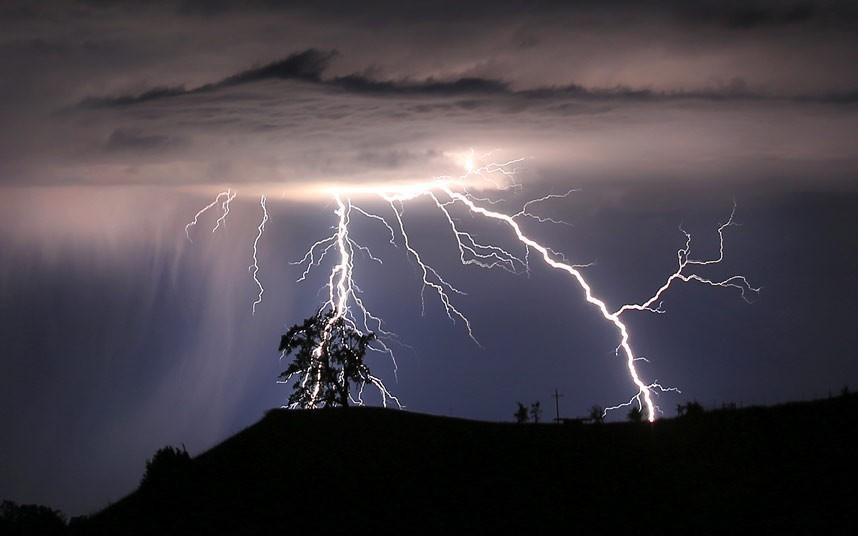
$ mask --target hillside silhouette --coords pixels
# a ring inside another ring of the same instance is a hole
[[[304,411],[271,410],[257,423],[193,459],[175,448],[162,455],[169,463],[151,463],[139,490],[93,516],[71,523],[73,534],[271,534],[369,532],[538,532],[550,529],[635,530],[638,534],[682,530],[691,534],[732,531],[853,532],[856,527],[855,433],[858,396],[845,394],[835,398],[763,408],[722,409],[649,423],[567,424],[488,423],[375,408],[357,408]]]

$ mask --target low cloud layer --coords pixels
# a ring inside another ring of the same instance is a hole
[[[795,175],[815,170],[842,180],[856,172],[856,155],[848,140],[856,136],[856,10],[842,2],[673,3],[567,3],[415,4],[381,3],[368,6],[252,2],[234,5],[203,2],[121,3],[59,2],[37,6],[8,4],[0,16],[6,30],[0,44],[0,118],[0,184],[147,184],[278,184],[286,188],[297,182],[423,179],[456,170],[443,154],[469,149],[512,157],[526,156],[533,181],[565,169],[579,181],[627,176],[717,180],[720,173],[757,178]]]

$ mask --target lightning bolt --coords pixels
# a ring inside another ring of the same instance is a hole
[[[229,190],[218,193],[214,201],[213,201],[204,207],[195,214],[192,221],[188,223],[185,227],[185,231],[187,239],[192,242],[190,235],[190,229],[198,223],[200,217],[207,211],[212,208],[219,203],[221,198],[224,197],[229,201],[231,190]]]
[[[258,288],[258,294],[256,299],[251,305],[252,314],[255,315],[256,306],[262,302],[262,297],[264,292],[264,288],[258,277],[259,268],[259,264],[257,256],[258,248],[258,244],[264,232],[265,226],[269,219],[268,212],[266,206],[266,195],[260,196],[260,204],[263,215],[260,223],[257,228],[257,234],[252,244],[252,263],[248,268],[254,281]]]
[[[541,203],[550,199],[563,199],[568,198],[572,193],[580,191],[577,189],[571,189],[563,194],[550,194],[537,199],[531,200],[525,203],[520,211],[512,216],[514,218],[525,216],[535,220],[540,223],[546,223],[546,222],[564,225],[572,227],[572,224],[563,220],[559,220],[544,216],[540,216],[529,211],[529,207],[538,203]]]
[[[456,318],[460,319],[465,325],[469,337],[479,346],[479,343],[474,336],[470,322],[467,317],[453,305],[448,292],[464,295],[465,293],[449,283],[430,265],[423,261],[418,252],[412,247],[402,219],[402,208],[397,208],[394,197],[385,196],[392,209],[403,239],[405,249],[411,254],[422,274],[422,283],[420,295],[421,301],[421,314],[425,314],[425,290],[428,286],[433,289],[439,298],[449,319],[454,323]]]
[[[639,304],[625,304],[617,310],[616,314],[621,314],[629,310],[646,311],[657,313],[663,313],[660,300],[663,295],[675,281],[686,282],[695,282],[711,286],[737,289],[744,300],[750,302],[747,294],[760,292],[761,288],[752,287],[744,275],[734,275],[722,280],[717,281],[692,273],[685,273],[688,267],[712,265],[721,263],[724,259],[724,232],[727,228],[739,225],[734,222],[736,207],[735,201],[732,210],[728,219],[717,227],[717,232],[719,239],[719,256],[711,259],[692,259],[691,254],[691,248],[692,236],[680,226],[680,230],[686,237],[684,246],[677,251],[677,270],[667,278],[665,282],[650,298]],[[659,302],[653,307],[658,300]]]
[[[304,387],[313,375],[316,379],[310,398],[309,407],[315,407],[320,387],[319,379],[323,371],[321,359],[325,348],[331,338],[333,329],[337,322],[342,321],[361,334],[372,331],[369,323],[374,323],[375,331],[382,336],[374,339],[368,348],[373,351],[385,353],[391,357],[396,373],[396,362],[394,354],[382,337],[395,338],[395,334],[384,329],[382,320],[367,309],[359,295],[359,287],[355,284],[353,275],[355,250],[361,251],[374,261],[382,263],[368,248],[357,243],[349,234],[349,226],[353,205],[349,199],[345,200],[337,193],[335,199],[337,206],[335,213],[338,223],[334,234],[313,244],[302,259],[295,264],[307,263],[307,268],[299,280],[304,280],[313,266],[318,266],[326,253],[334,247],[338,253],[338,261],[331,270],[326,287],[328,291],[328,300],[322,305],[320,312],[329,310],[333,313],[329,318],[323,330],[320,343],[313,351],[314,361],[299,381]],[[387,406],[388,400],[392,400],[399,408],[403,407],[398,398],[391,393],[380,378],[369,373],[368,380],[380,393],[383,406]],[[359,386],[358,398],[352,401],[362,405],[362,395],[366,381]],[[379,219],[387,225],[384,219],[360,209],[361,213],[371,218]],[[360,315],[361,329],[350,303],[354,304]],[[323,248],[318,260],[315,256],[317,248]],[[282,383],[287,383],[291,378],[286,378]],[[391,243],[395,240],[392,234]]]
[[[222,207],[223,213],[216,223],[212,230],[212,233],[216,232],[220,227],[225,226],[226,220],[230,212],[230,203],[234,200],[237,195],[237,192],[233,193],[229,190],[227,190],[227,194],[225,199],[221,205]]]
[[[619,314],[610,312],[605,302],[595,296],[590,286],[580,271],[572,265],[556,260],[547,247],[526,236],[513,216],[506,215],[477,205],[466,196],[445,187],[443,189],[448,196],[463,204],[472,212],[503,222],[511,228],[519,241],[540,253],[545,263],[551,267],[566,273],[574,279],[584,292],[586,301],[594,306],[605,320],[612,324],[616,329],[620,338],[619,346],[625,354],[628,371],[633,382],[638,389],[637,397],[642,397],[647,409],[648,419],[652,422],[655,418],[655,406],[652,400],[652,390],[661,387],[658,383],[645,383],[641,378],[635,365],[636,359],[629,341],[629,333],[627,327],[620,319]]]
[[[503,201],[473,196],[468,189],[483,183],[496,190],[521,190],[514,166],[525,159],[475,166],[472,150],[464,155],[465,176],[440,176],[429,182],[402,186],[368,186],[360,188],[332,188],[327,191],[336,203],[335,215],[337,222],[330,235],[313,243],[300,260],[291,263],[303,267],[298,283],[306,280],[312,271],[320,266],[330,252],[335,252],[336,259],[324,287],[328,296],[319,312],[331,312],[318,346],[312,353],[317,359],[298,381],[304,386],[315,377],[310,406],[316,405],[322,371],[321,357],[337,322],[342,321],[361,334],[371,332],[378,334],[370,346],[371,350],[389,355],[396,375],[396,358],[388,342],[400,344],[395,334],[385,329],[381,318],[372,314],[365,304],[354,276],[355,257],[358,252],[372,262],[384,264],[368,247],[357,242],[350,234],[352,212],[382,225],[389,236],[388,243],[397,248],[401,246],[417,268],[421,282],[420,293],[421,313],[425,314],[427,290],[437,298],[451,323],[461,322],[468,337],[479,346],[470,320],[451,298],[467,295],[451,283],[423,258],[410,239],[404,220],[405,203],[424,196],[429,198],[449,226],[461,264],[486,269],[502,269],[514,274],[530,273],[530,252],[535,252],[547,266],[567,275],[583,293],[585,301],[616,331],[618,342],[615,353],[622,356],[635,392],[628,401],[607,408],[605,412],[636,404],[652,423],[659,410],[653,398],[663,392],[680,392],[676,387],[665,387],[657,381],[645,381],[636,363],[649,361],[635,353],[623,315],[631,311],[663,314],[662,299],[674,284],[691,283],[737,290],[746,301],[761,289],[753,287],[744,275],[733,275],[723,279],[712,279],[694,272],[695,268],[720,264],[725,258],[725,231],[735,225],[735,203],[728,219],[716,227],[719,243],[719,255],[711,258],[696,258],[691,255],[692,235],[680,227],[686,242],[677,250],[677,267],[649,299],[612,309],[595,292],[581,270],[592,264],[573,264],[561,253],[525,234],[519,222],[522,217],[540,223],[572,225],[566,221],[534,213],[536,205],[552,199],[566,199],[578,190],[571,189],[562,194],[551,194],[525,202],[519,211],[509,214],[493,209]],[[473,234],[464,230],[451,210],[462,206],[469,214],[502,223],[510,230],[524,252],[518,253],[498,245],[479,242]],[[390,207],[391,218],[386,217],[355,205],[348,194],[352,191],[376,196]],[[259,201],[264,214],[252,246],[254,263],[249,267],[259,290],[253,309],[261,302],[264,289],[258,279],[257,246],[268,218],[264,194]],[[204,212],[220,202],[223,212],[212,231],[223,225],[229,213],[229,204],[236,196],[228,189],[200,211],[186,227],[186,234]],[[384,407],[390,400],[403,407],[378,376],[370,376],[368,381],[379,391]],[[361,405],[365,382],[359,386],[356,402]]]

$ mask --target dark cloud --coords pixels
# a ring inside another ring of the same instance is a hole
[[[678,5],[677,10],[685,20],[701,23],[712,24],[738,30],[749,30],[770,27],[797,25],[810,22],[819,17],[832,15],[832,5],[825,6],[810,2],[770,2],[751,1],[747,2],[725,2]]]
[[[609,88],[589,88],[575,84],[518,90],[512,88],[510,83],[502,80],[474,77],[465,77],[449,80],[377,80],[363,74],[354,74],[324,78],[332,60],[339,54],[335,51],[321,51],[314,48],[293,54],[282,60],[242,71],[217,82],[190,89],[183,86],[154,88],[139,94],[110,97],[88,97],[81,102],[81,107],[119,107],[151,101],[201,93],[269,80],[297,80],[352,93],[381,96],[405,96],[410,95],[446,97],[451,96],[474,95],[549,100],[555,99],[655,101],[692,99],[716,101],[735,100],[793,100],[835,104],[856,102],[857,90],[848,90],[837,93],[805,94],[767,93],[750,91],[745,80],[735,78],[725,85],[709,89],[682,91],[660,91],[644,88],[633,88],[620,85]],[[473,109],[481,104],[477,101],[462,101],[462,108]]]
[[[181,148],[182,146],[186,145],[187,141],[178,137],[158,134],[148,134],[138,129],[128,129],[118,128],[111,133],[104,147],[106,152],[111,153],[135,153],[139,154],[154,153],[162,153],[169,150]]]
[[[539,14],[549,17],[591,16],[608,13],[649,13],[655,16],[666,17],[678,15],[687,20],[694,20],[715,25],[745,29],[802,23],[820,18],[852,13],[850,2],[794,0],[700,0],[691,2],[683,0],[655,0],[642,4],[633,0],[614,0],[609,2],[590,0],[571,2],[559,0],[545,0],[531,1],[521,0],[460,2],[453,0],[416,1],[405,4],[394,0],[382,0],[366,4],[343,1],[332,2],[252,0],[243,2],[239,5],[226,1],[186,0],[174,4],[177,13],[209,17],[249,10],[271,13],[284,12],[299,12],[334,18],[367,18],[400,22],[413,21],[451,21],[465,17],[492,20],[520,17],[526,18]]]
[[[404,150],[376,151],[369,150],[358,153],[355,158],[356,161],[372,168],[379,168],[377,167],[392,169],[398,168],[406,164],[421,163],[425,164],[434,159],[438,158],[442,155],[435,151],[415,152]]]
[[[411,94],[443,96],[473,94],[510,94],[508,83],[498,80],[485,79],[474,77],[468,77],[447,81],[441,81],[430,79],[415,82],[407,81],[377,81],[361,75],[354,74],[349,76],[337,77],[323,83],[327,85],[356,93],[362,93],[384,95],[404,95]]]
[[[82,100],[81,107],[97,107],[124,106],[168,98],[202,93],[267,80],[301,80],[309,82],[320,82],[321,75],[327,67],[331,59],[337,55],[337,51],[322,51],[314,49],[307,50],[293,54],[282,60],[245,70],[216,82],[189,89],[184,86],[168,87],[157,87],[136,95],[124,95],[113,97],[90,97]]]
[[[156,87],[146,91],[137,95],[127,95],[108,98],[102,97],[92,97],[84,99],[81,103],[81,106],[86,107],[122,106],[157,100],[170,97],[174,97],[193,93],[200,90],[188,90],[181,86],[176,87]]]
[[[321,80],[321,76],[333,58],[337,56],[337,51],[323,51],[315,49],[309,49],[292,54],[286,58],[257,68],[252,68],[229,77],[218,83],[214,87],[226,87],[265,80],[278,79],[293,79],[317,82]]]
[[[768,25],[788,25],[800,23],[810,20],[815,15],[815,9],[813,5],[808,3],[802,3],[794,6],[790,6],[780,9],[775,9],[767,10],[759,8],[750,7],[733,12],[728,14],[727,21],[730,26],[745,29]]]
[[[123,106],[176,97],[204,93],[267,80],[296,80],[338,89],[357,94],[394,95],[435,95],[440,96],[478,94],[514,94],[504,81],[470,77],[465,77],[447,81],[428,79],[421,81],[401,81],[375,80],[360,73],[326,79],[322,78],[332,59],[338,55],[338,51],[322,51],[315,49],[308,49],[290,55],[285,59],[242,71],[216,82],[189,89],[184,86],[168,87],[156,87],[135,95],[123,95],[111,97],[87,97],[79,104],[83,107],[100,107]]]

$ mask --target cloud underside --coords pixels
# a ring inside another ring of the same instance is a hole
[[[577,186],[599,177],[628,179],[673,178],[700,180],[806,173],[847,174],[856,169],[850,140],[858,125],[854,114],[809,113],[803,107],[833,106],[774,100],[604,98],[524,96],[504,86],[464,90],[462,84],[446,86],[443,91],[426,91],[423,85],[409,84],[408,90],[352,91],[321,78],[325,69],[309,69],[292,61],[291,69],[264,68],[243,72],[217,83],[173,93],[122,98],[78,108],[61,115],[50,135],[71,148],[49,164],[34,163],[27,181],[54,184],[233,185],[247,192],[251,183],[279,196],[309,183],[346,182],[424,181],[436,176],[462,173],[462,167],[449,154],[471,149],[495,162],[524,157],[528,159],[519,166],[522,181],[554,180]]]

